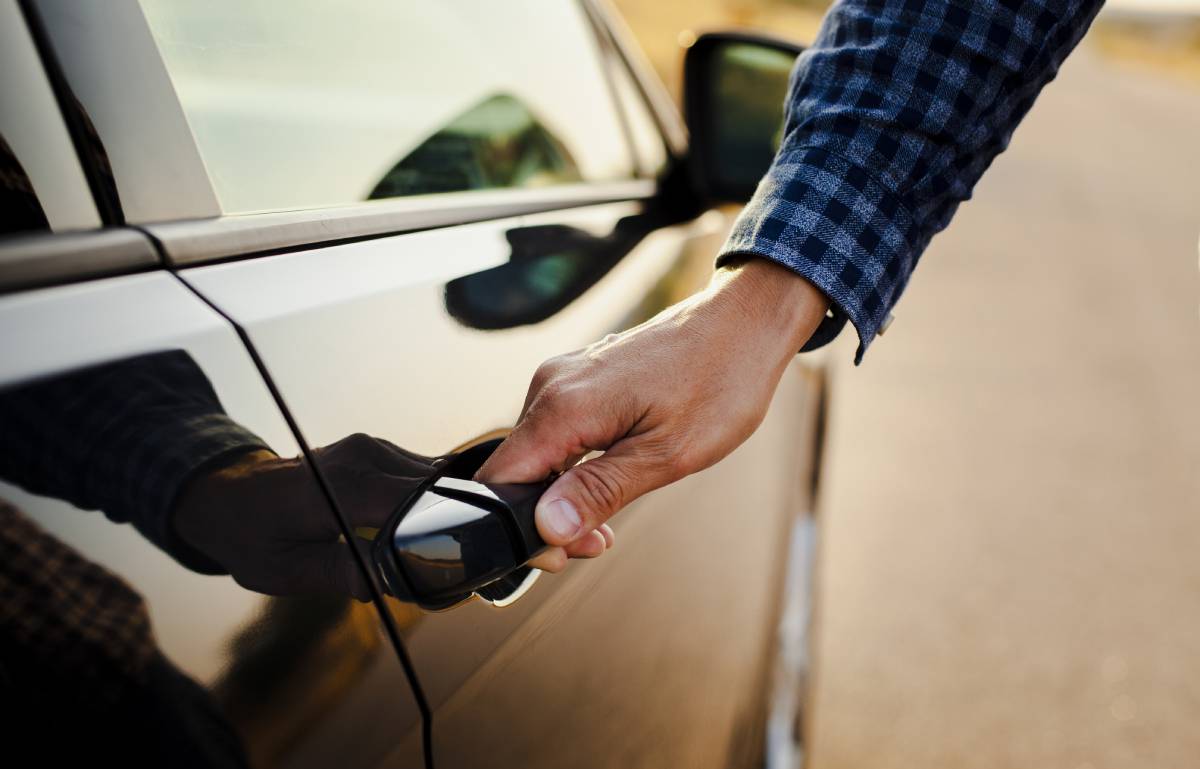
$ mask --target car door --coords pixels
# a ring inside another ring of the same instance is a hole
[[[96,208],[85,168],[58,106],[65,82],[52,83],[16,2],[0,2],[0,191],[4,195],[0,229],[0,528],[0,693],[9,755],[35,755],[49,765],[110,759],[124,766],[423,766],[422,720],[407,677],[374,607],[345,596],[302,592],[278,598],[246,589],[229,576],[180,554],[135,514],[140,530],[124,520],[131,511],[173,509],[173,501],[156,497],[166,478],[197,478],[185,460],[214,457],[164,431],[163,408],[203,402],[206,410],[187,417],[201,435],[200,417],[257,437],[282,457],[297,455],[301,449],[258,368],[232,325],[167,270],[146,234],[112,222]],[[336,532],[336,512],[327,505],[315,512]],[[316,484],[301,470],[296,484]]]
[[[4,529],[23,531],[21,552],[33,571],[61,590],[76,570],[100,587],[66,599],[55,591],[32,603],[6,579],[4,636],[12,641],[15,622],[40,624],[48,635],[96,632],[67,620],[76,612],[108,619],[126,636],[147,617],[145,644],[122,645],[118,662],[142,671],[150,705],[128,708],[128,718],[101,718],[105,711],[62,703],[24,702],[41,720],[31,734],[44,734],[44,725],[68,722],[95,755],[126,755],[131,765],[158,764],[174,755],[193,754],[187,766],[422,766],[420,713],[402,669],[372,607],[345,596],[305,594],[274,598],[243,588],[228,576],[210,576],[173,558],[132,527],[79,508],[62,498],[57,486],[24,488],[0,481],[0,499],[15,508]],[[156,271],[0,296],[1,409],[6,423],[6,452],[18,451],[13,441],[60,424],[25,404],[65,410],[94,397],[99,405],[79,414],[79,419],[131,421],[132,404],[146,388],[177,387],[180,367],[209,384],[230,418],[285,457],[300,450],[259,373],[231,326],[169,273]],[[29,668],[37,670],[46,691],[87,697],[91,691],[86,675],[56,687],[56,677],[75,675],[74,657],[91,644],[44,642],[62,658],[23,654],[24,644],[5,645],[6,700],[25,689],[18,683]],[[67,435],[56,445],[42,448],[29,462],[49,462],[78,448]],[[133,460],[103,452],[89,460],[97,467]],[[111,391],[132,399],[121,407],[95,393]],[[138,460],[149,475],[162,467],[154,456]],[[81,238],[75,256],[86,260],[91,243]],[[52,741],[33,749],[58,755]],[[135,437],[124,445],[136,455],[140,445]],[[97,484],[108,479],[104,471],[95,471]],[[139,662],[143,645],[150,662]],[[149,711],[159,718],[138,722]]]
[[[776,584],[790,516],[798,507],[804,484],[805,373],[792,371],[768,420],[752,440],[718,467],[648,496],[614,520],[619,546],[599,561],[574,564],[563,577],[543,577],[521,600],[502,608],[477,598],[442,614],[388,600],[431,711],[434,762],[451,766],[558,766],[568,752],[579,766],[723,765],[753,721],[770,635]],[[498,329],[494,307],[449,302],[473,278],[487,298],[499,298],[511,288],[486,274],[512,264],[510,242],[544,228],[613,233],[623,220],[645,216],[644,203],[633,201],[488,222],[181,271],[184,279],[242,323],[266,363],[310,445],[320,446],[349,433],[365,432],[429,456],[498,435],[516,419],[530,374],[542,359],[638,321],[693,285],[687,279],[706,272],[714,246],[706,221],[653,231],[571,304],[532,325]],[[489,321],[484,328],[472,327],[473,310]]]
[[[679,216],[680,203],[641,170],[657,168],[645,138],[648,125],[661,135],[670,117],[648,112],[623,121],[619,107],[647,110],[635,81],[606,78],[603,46],[584,6],[571,2],[359,3],[352,14],[333,2],[188,3],[145,0],[116,22],[111,10],[93,24],[142,28],[153,43],[143,64],[96,75],[84,40],[70,39],[74,68],[88,72],[91,99],[119,80],[126,102],[176,97],[178,110],[149,126],[130,109],[110,110],[99,127],[171,156],[180,172],[167,176],[147,164],[130,141],[111,153],[118,187],[137,189],[134,219],[152,235],[181,279],[238,326],[265,367],[307,447],[314,450],[361,432],[418,454],[435,455],[503,434],[518,415],[529,378],[541,360],[637,322],[702,285],[726,224],[722,213]],[[615,520],[620,543],[610,556],[540,580],[510,606],[475,598],[446,612],[428,612],[389,597],[385,618],[397,631],[430,715],[432,760],[441,766],[723,766],[738,757],[756,731],[789,526],[803,500],[815,377],[798,366],[787,375],[767,421],[752,440],[718,467],[644,498]],[[334,492],[342,514],[353,524],[355,504]],[[166,86],[145,71],[166,72]]]
[[[434,761],[452,766],[555,766],[567,751],[580,751],[578,765],[718,765],[726,762],[744,718],[751,719],[760,663],[768,645],[774,584],[788,519],[801,489],[803,398],[781,399],[762,430],[719,468],[648,496],[615,520],[619,545],[598,562],[575,564],[564,577],[542,578],[526,596],[504,609],[478,599],[443,613],[426,613],[394,601],[389,602],[432,713]],[[611,232],[623,218],[645,217],[636,201],[484,223],[182,271],[184,279],[244,324],[310,444],[318,447],[349,433],[367,432],[419,453],[438,454],[499,433],[517,417],[529,375],[541,359],[636,321],[687,286],[686,276],[707,265],[714,245],[697,223],[651,233],[569,306],[531,326],[497,330],[493,312],[487,331],[464,324],[473,315],[447,303],[458,282],[510,264],[508,242],[543,227]],[[796,394],[804,377],[793,373],[782,392]]]

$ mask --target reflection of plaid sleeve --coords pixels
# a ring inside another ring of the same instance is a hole
[[[0,595],[0,649],[17,659],[0,659],[6,676],[29,680],[28,685],[60,690],[69,681],[67,690],[77,697],[116,700],[129,683],[144,683],[147,668],[157,651],[144,599],[121,579],[52,536],[8,504],[0,500]],[[11,670],[11,665],[30,665],[35,669]]]
[[[835,313],[814,335],[810,348],[831,340],[849,318],[860,335],[857,361],[882,327],[932,236],[944,228],[996,155],[1000,153],[1043,86],[1055,77],[1060,64],[1081,39],[1103,0],[842,0],[831,7],[813,47],[800,57],[792,76],[783,143],[772,166],[735,225],[719,259],[742,253],[766,257],[797,271],[829,296]]]
[[[81,508],[102,510],[112,521],[131,522],[143,535],[191,569],[218,574],[224,570],[177,540],[168,517],[180,489],[196,473],[251,450],[267,447],[260,438],[228,418],[206,376],[187,353],[178,350],[133,358],[25,385],[0,393],[0,476],[32,492],[64,499]]]

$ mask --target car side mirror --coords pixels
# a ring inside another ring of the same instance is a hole
[[[708,202],[747,202],[769,167],[782,138],[784,107],[790,73],[803,46],[786,41],[750,33],[718,32],[700,35],[687,50],[684,65],[684,112],[690,135],[689,165],[693,184],[700,196]]]

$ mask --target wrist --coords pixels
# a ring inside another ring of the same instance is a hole
[[[717,270],[713,280],[714,291],[722,300],[735,306],[747,325],[747,330],[754,330],[778,339],[781,348],[787,351],[787,358],[795,354],[812,335],[830,308],[828,297],[819,289],[799,274],[766,258],[746,254],[728,261]]]
[[[245,450],[233,452],[216,460],[213,464],[197,469],[180,490],[173,505],[172,528],[174,535],[190,546],[195,547],[211,532],[211,522],[214,515],[228,506],[230,500],[236,498],[239,483],[261,469],[264,464],[279,460],[272,450],[248,446]]]

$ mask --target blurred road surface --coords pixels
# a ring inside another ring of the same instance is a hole
[[[1196,265],[1200,229],[1200,85],[1113,64],[1086,48],[1069,61],[948,231],[937,238],[896,311],[896,321],[858,370],[850,366],[852,339],[840,339],[825,486],[815,683],[808,724],[814,769],[985,767],[1089,769],[1200,767],[1200,275]]]

